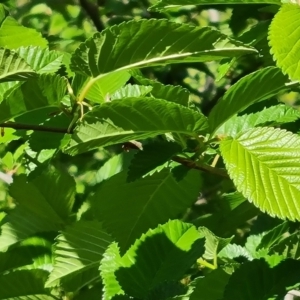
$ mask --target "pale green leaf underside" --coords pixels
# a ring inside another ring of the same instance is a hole
[[[172,22],[166,20],[162,20],[150,19],[152,20],[130,21],[108,28],[101,33],[97,33],[91,38],[79,46],[72,57],[71,64],[72,70],[93,77],[113,71],[144,67],[152,65],[161,65],[165,63],[176,63],[190,61],[206,61],[218,59],[225,57],[239,56],[243,54],[256,53],[255,49],[231,42],[222,34],[218,31],[207,27],[200,28]]]
[[[114,100],[119,99],[130,97],[140,97],[145,96],[151,92],[152,88],[151,86],[135,85],[134,85],[129,84],[124,87],[118,90],[113,94],[110,96],[110,100]]]
[[[16,51],[20,57],[24,59],[31,68],[35,71],[40,74],[47,73],[53,73],[57,72],[61,65],[64,56],[64,52],[51,51],[47,48],[44,49],[39,47],[28,46],[30,47],[22,47],[17,49]]]
[[[242,133],[235,138],[229,138],[222,141],[220,145],[220,149],[227,169],[229,174],[237,188],[251,202],[252,202],[264,212],[266,212],[272,216],[276,216],[293,220],[300,220],[300,183],[299,179],[300,169],[300,137],[284,130],[269,128],[255,128]]]
[[[20,47],[33,46],[39,46],[43,48],[47,47],[48,43],[46,39],[42,37],[41,33],[40,33],[33,29],[25,27],[19,24],[16,20],[9,16],[8,15],[2,23],[0,27],[0,47],[11,49],[15,49]]]
[[[288,78],[284,76],[279,68],[273,67],[268,67],[254,72],[244,77],[234,84],[229,89],[214,107],[209,116],[209,122],[211,130],[214,131],[232,116],[242,111],[251,105],[257,102],[268,99],[276,95],[283,90],[287,90],[286,83],[288,82]]]
[[[55,285],[61,280],[72,280],[72,277],[89,269],[94,268],[98,270],[100,261],[105,250],[112,241],[111,237],[102,229],[101,223],[94,221],[79,221],[66,229],[62,234],[58,236],[54,252],[55,256],[54,270],[51,273],[46,285],[48,287]],[[90,282],[86,282],[87,285]]]
[[[126,250],[141,234],[147,230],[167,221],[168,219],[176,217],[196,201],[201,185],[201,178],[199,172],[192,170],[179,182],[175,179],[172,173],[167,169],[166,169],[130,183],[127,182],[127,173],[123,172],[112,177],[101,185],[100,185],[93,198],[92,206],[95,214],[103,223],[108,232],[112,234],[116,239],[122,251]]]
[[[218,129],[216,133],[219,134],[234,137],[241,132],[254,127],[265,125],[277,125],[292,122],[300,118],[300,112],[292,107],[285,105],[277,105],[265,109],[259,112],[247,115],[237,116],[232,117],[227,121]]]
[[[30,77],[34,76],[35,74],[34,70],[21,58],[18,54],[7,49],[0,49],[0,82],[23,80],[25,80]]]
[[[271,51],[273,54],[278,66],[281,68],[284,73],[289,75],[292,80],[300,80],[300,46],[299,42],[300,38],[300,6],[296,4],[286,4],[281,7],[279,12],[274,17],[270,26],[269,33],[269,39],[271,47]]]
[[[215,4],[213,5],[221,4],[225,5],[224,4],[228,5],[233,4],[275,4],[280,5],[282,1],[278,0],[213,0],[215,1],[209,0],[161,0],[157,2],[157,3],[150,7],[150,10],[156,11],[160,11],[169,9],[180,8],[183,6],[188,5],[208,5]]]
[[[74,155],[100,147],[124,142],[135,139],[143,139],[164,133],[173,132],[180,133],[192,136],[196,134],[205,132],[208,126],[206,117],[203,115],[178,104],[152,98],[127,98],[119,100],[115,100],[111,102],[102,104],[86,115],[83,124],[78,127],[72,137],[71,141],[64,152]]]

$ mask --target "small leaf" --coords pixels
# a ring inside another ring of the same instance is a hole
[[[298,175],[300,171],[300,137],[284,130],[269,128],[255,128],[242,133],[234,138],[228,138],[223,140],[220,145],[221,153],[224,159],[227,170],[237,188],[249,201],[254,203],[261,211],[266,212],[272,216],[277,216],[281,218],[288,218],[292,220],[300,219],[299,213],[300,209],[298,202],[300,195],[300,187],[298,179]]]
[[[245,76],[229,88],[225,94],[213,108],[209,116],[209,122],[211,130],[213,131],[217,129],[231,117],[247,108],[249,106],[257,102],[268,99],[276,95],[280,92],[288,90],[286,83],[288,82],[288,78],[281,73],[280,69],[273,67],[268,67],[263,69],[262,69]],[[264,84],[267,80],[268,84]],[[231,110],[227,110],[229,106]]]
[[[292,80],[300,80],[300,67],[298,63],[300,59],[300,53],[299,55],[300,48],[298,43],[300,36],[300,6],[296,4],[284,4],[276,15],[273,19],[269,29],[269,39],[271,47],[271,51],[275,59],[278,66],[282,69],[283,73],[288,74]],[[284,39],[284,43],[282,42]]]
[[[85,122],[76,129],[68,146],[64,151],[69,154],[73,155],[91,150],[98,147],[102,147],[114,144],[121,143],[136,139],[143,139],[164,133],[173,132],[185,134],[191,136],[203,133],[207,130],[207,121],[205,116],[180,105],[173,103],[152,98],[127,98],[113,101],[94,108],[91,112],[86,114]]]
[[[175,218],[192,204],[196,201],[201,185],[201,178],[198,171],[190,170],[184,178],[178,182],[173,176],[169,169],[164,169],[162,171],[130,183],[126,180],[127,175],[125,171],[112,177],[101,185],[95,192],[92,202],[92,207],[97,218],[102,221],[108,232],[112,234],[116,239],[123,253],[141,234],[147,230],[167,221],[168,219]],[[118,209],[122,206],[122,210]]]
[[[0,82],[15,81],[19,80],[22,81],[34,76],[35,74],[34,70],[26,63],[26,61],[21,58],[18,54],[7,49],[0,49]]]
[[[204,252],[204,239],[201,239],[199,234],[195,227],[190,224],[184,223],[178,220],[173,220],[154,229],[150,229],[147,233],[143,234],[126,253],[122,258],[122,267],[116,271],[116,277],[122,287],[127,294],[140,299],[145,299],[149,294],[153,290],[164,282],[177,281],[181,279],[186,271]]]
[[[99,276],[97,271],[97,277],[93,278],[94,273],[90,272],[93,269],[98,270],[100,261],[105,250],[112,241],[111,237],[102,229],[101,223],[94,221],[79,221],[68,227],[58,236],[54,251],[55,255],[55,259],[54,268],[50,275],[45,287],[50,287],[56,285],[59,281],[62,284],[67,281],[73,281],[74,276],[89,270],[91,276],[86,277],[86,282],[82,281],[80,286],[74,287],[77,291],[84,286],[91,283],[96,280]]]
[[[145,96],[151,92],[152,88],[153,87],[149,86],[133,85],[129,84],[124,87],[118,90],[113,94],[110,96],[110,100],[114,100],[119,99],[130,97],[140,97]]]

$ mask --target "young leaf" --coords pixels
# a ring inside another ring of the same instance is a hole
[[[128,178],[127,176],[128,181],[133,181],[141,177],[157,167],[163,164],[167,161],[173,156],[182,150],[181,146],[177,143],[164,141],[155,141],[155,142],[144,145],[142,151],[137,152],[131,161],[128,172]]]
[[[199,300],[197,299],[206,300],[218,300],[222,298],[224,291],[225,288],[229,280],[230,276],[231,275],[227,273],[221,268],[219,268],[206,275],[205,277],[201,278],[198,279],[194,289],[189,299],[192,300]]]
[[[242,133],[234,138],[228,138],[223,140],[220,145],[221,153],[224,159],[227,170],[238,190],[242,192],[245,197],[259,207],[261,211],[269,213],[272,216],[277,216],[281,218],[288,218],[292,220],[300,219],[299,213],[300,209],[297,199],[300,197],[300,186],[298,180],[298,175],[300,171],[300,138],[296,135],[284,130],[269,128],[255,128]]]
[[[143,234],[126,253],[122,259],[122,267],[117,270],[115,274],[120,284],[126,293],[134,297],[141,299],[145,299],[151,291],[165,282],[176,281],[182,278],[187,269],[194,263],[196,259],[204,253],[204,239],[201,239],[199,234],[196,228],[190,224],[184,223],[178,220],[173,220],[154,229],[150,229],[147,233]]]
[[[34,110],[47,107],[53,107],[60,108],[62,100],[65,94],[67,85],[65,78],[61,77],[57,75],[43,74],[37,78],[29,79],[25,82],[18,88],[13,90],[9,96],[0,103],[0,122],[4,122],[10,119]]]
[[[265,125],[271,126],[278,125],[295,121],[300,118],[300,112],[292,107],[289,107],[281,104],[267,108],[259,112],[252,114],[239,116],[235,116],[231,118],[227,121],[217,130],[217,134],[225,135],[235,137],[240,133],[254,127]]]
[[[171,132],[180,133],[191,136],[203,133],[208,129],[207,120],[204,115],[177,104],[152,98],[124,98],[126,99],[116,100],[94,108],[90,113],[87,113],[83,124],[76,129],[69,144],[65,150],[66,153],[73,155],[91,150],[98,147],[102,147],[114,144],[121,143],[136,139],[143,139],[165,133]]]
[[[26,61],[21,58],[18,54],[7,49],[0,49],[0,82],[15,81],[20,80],[25,80],[29,78],[34,76],[35,74],[34,70],[26,63]]]
[[[42,37],[41,33],[38,33],[35,29],[27,28],[19,24],[15,19],[8,15],[2,22],[0,26],[0,47],[11,49],[15,49],[24,46],[39,46],[43,48],[47,47],[48,43],[46,39]]]
[[[117,244],[118,243],[112,243],[106,250],[103,255],[100,265],[100,270],[102,279],[104,284],[103,293],[103,300],[110,300],[114,295],[124,294],[124,293],[120,285],[115,276],[115,272],[121,265],[121,258]]]
[[[152,88],[151,86],[133,85],[129,84],[124,87],[118,90],[113,94],[109,97],[111,101],[112,100],[121,99],[131,97],[140,97],[145,96],[151,92]]]
[[[56,51],[50,51],[46,48],[29,46],[30,47],[21,47],[16,50],[19,56],[24,59],[31,68],[35,71],[40,74],[49,73],[54,73],[58,71],[62,64],[64,53]]]
[[[281,73],[280,69],[273,67],[268,67],[254,72],[244,77],[234,84],[229,89],[212,110],[209,116],[209,122],[211,131],[215,131],[217,129],[226,121],[231,117],[247,108],[249,106],[257,102],[268,99],[276,95],[281,91],[284,91],[288,89],[286,85],[288,78]],[[264,84],[267,80],[268,84]]]
[[[185,5],[208,5],[213,3],[214,5],[221,4],[225,5],[224,4],[228,5],[233,4],[274,4],[281,5],[281,1],[279,0],[213,0],[215,1],[209,0],[160,0],[152,6],[150,8],[151,11],[164,11],[164,10],[180,8]]]
[[[218,257],[226,261],[228,259],[232,259],[240,257],[244,257],[251,261],[253,258],[252,256],[247,249],[239,245],[233,244],[229,244],[224,248],[222,249],[218,255]]]
[[[176,217],[196,201],[201,185],[201,178],[198,171],[190,170],[181,181],[177,182],[170,170],[166,169],[135,181],[131,183],[127,183],[127,175],[125,171],[112,177],[101,185],[96,191],[92,201],[92,206],[97,219],[102,220],[108,232],[112,234],[116,239],[123,253],[141,234],[147,230],[167,221],[168,219]]]
[[[4,275],[0,275],[0,283],[1,287],[0,292],[0,299],[15,299],[24,300],[28,299],[47,300],[54,300],[58,298],[51,296],[50,292],[43,287],[48,275],[48,272],[44,270],[20,270]]]
[[[283,262],[271,269],[264,260],[255,260],[242,264],[239,269],[232,274],[226,287],[223,300],[227,300],[238,299],[242,300],[263,299],[269,299],[273,297],[277,299],[283,299],[289,289],[290,291],[294,285],[299,285],[300,267],[300,261],[289,259]]]
[[[89,89],[99,78],[110,72],[150,66],[162,65],[168,62],[172,63],[206,61],[257,52],[253,48],[244,46],[240,43],[228,39],[218,31],[207,27],[200,28],[163,20],[152,20],[131,21],[110,27],[88,39],[85,43],[81,44],[72,57],[71,64],[72,71],[86,75],[93,78],[89,81],[84,90],[81,97],[83,99]]]
[[[300,53],[299,55],[300,48],[298,42],[300,35],[300,6],[296,4],[283,4],[279,12],[274,17],[270,26],[269,33],[269,38],[271,49],[278,66],[281,68],[284,73],[289,75],[292,80],[300,80],[300,67],[298,63],[300,59]]]
[[[197,230],[199,230],[200,234],[204,236],[205,238],[205,252],[203,256],[205,259],[210,260],[215,260],[217,256],[218,253],[230,243],[233,237],[227,238],[221,238],[214,235],[211,231],[204,227],[201,227]]]
[[[79,221],[68,227],[58,236],[54,251],[55,259],[54,268],[49,277],[46,284],[46,287],[56,286],[59,281],[63,286],[65,282],[73,281],[74,277],[79,275],[86,271],[88,271],[91,275],[84,278],[81,283],[72,289],[76,290],[98,279],[99,274],[98,272],[100,261],[105,250],[112,241],[111,237],[102,229],[101,223],[94,221]],[[94,269],[96,274],[96,279],[94,272],[90,269]]]

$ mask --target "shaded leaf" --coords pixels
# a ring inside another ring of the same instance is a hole
[[[94,108],[90,113],[87,113],[83,124],[76,129],[68,146],[64,151],[69,154],[73,155],[91,150],[98,147],[102,147],[114,144],[121,143],[136,139],[143,139],[155,136],[163,133],[172,132],[180,133],[192,136],[205,132],[207,128],[207,121],[204,115],[177,104],[152,98],[124,98],[126,99],[116,100]]]
[[[105,250],[112,241],[111,237],[102,229],[101,223],[94,221],[79,221],[68,227],[58,236],[54,251],[55,257],[54,269],[51,273],[45,286],[50,287],[56,285],[60,282],[64,285],[64,282],[73,281],[74,277],[75,276],[86,271],[93,276],[87,276],[86,281],[78,285],[74,286],[74,290],[78,290],[84,286],[96,280],[99,276],[99,272],[98,272],[100,261]],[[96,272],[91,272],[93,268]]]
[[[125,171],[112,177],[101,185],[97,189],[93,198],[92,206],[97,217],[104,222],[104,225],[107,229],[116,239],[123,253],[141,234],[147,230],[167,221],[169,218],[175,218],[192,204],[197,198],[202,182],[199,172],[191,169],[182,180],[177,182],[168,168],[159,172],[130,183],[126,180],[127,175]]]
[[[300,217],[298,213],[300,208],[297,200],[300,196],[300,186],[298,180],[298,175],[300,171],[300,153],[299,148],[300,144],[300,140],[298,136],[284,130],[269,128],[255,128],[242,133],[235,138],[228,138],[223,140],[220,145],[220,149],[225,162],[226,167],[238,190],[250,201],[260,208],[261,211],[266,212],[272,216],[277,216],[281,218],[288,218],[292,220],[299,219]]]
[[[289,89],[286,85],[288,78],[281,73],[281,70],[275,67],[269,67],[262,69],[245,76],[236,83],[230,87],[224,95],[214,107],[209,116],[209,122],[211,130],[213,131],[217,129],[226,121],[231,117],[247,108],[249,106],[257,102],[268,99],[276,95],[280,92]],[[268,85],[264,83],[268,81]],[[231,110],[227,110],[229,106]]]
[[[156,229],[151,229],[139,239],[134,244],[126,253],[122,259],[122,267],[116,271],[116,276],[121,285],[126,293],[134,297],[142,299],[147,297],[151,291],[166,281],[177,281],[182,278],[187,269],[204,253],[204,239],[201,239],[199,234],[196,228],[190,224],[184,223],[178,220],[173,220],[163,225],[159,225]]]

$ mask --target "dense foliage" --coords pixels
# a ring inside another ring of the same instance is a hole
[[[0,221],[0,299],[129,299],[234,300],[294,299],[300,284],[300,135],[299,86],[300,76],[300,6],[296,1],[264,0],[164,0],[157,1],[26,0],[4,0],[0,6]]]

